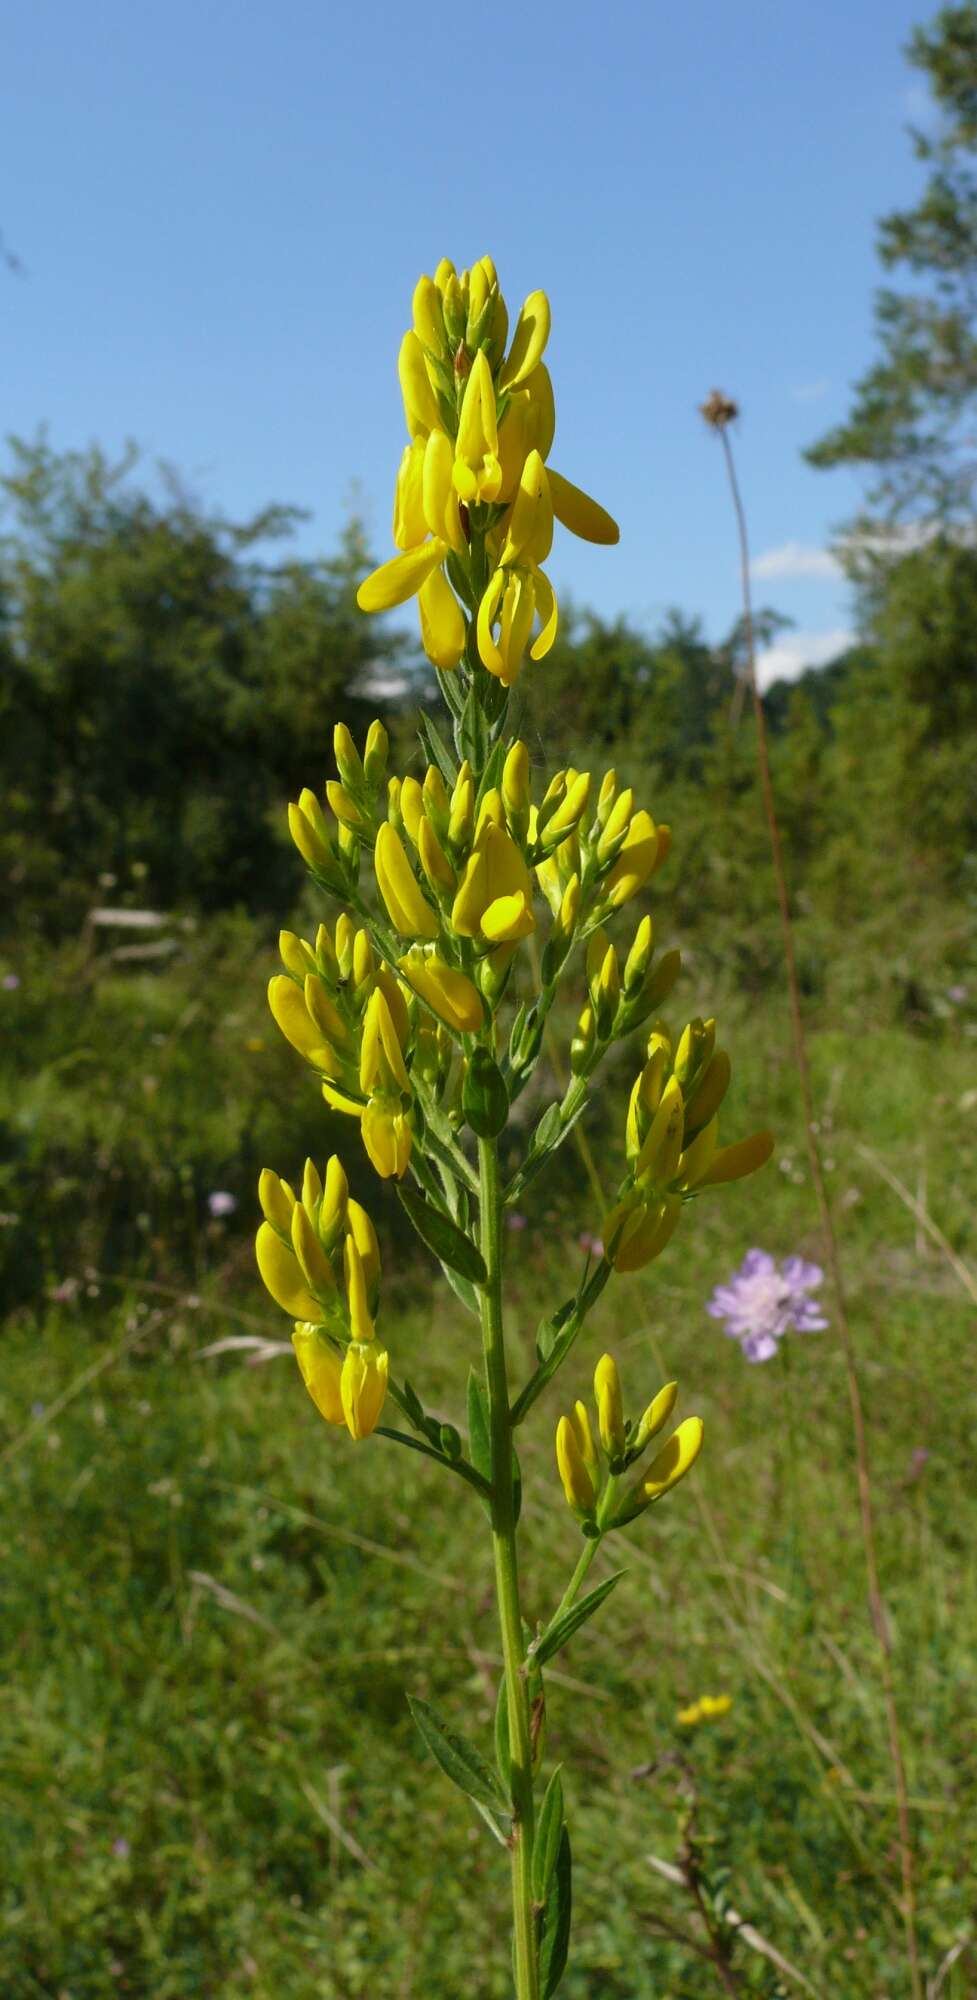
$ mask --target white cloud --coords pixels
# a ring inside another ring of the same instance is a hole
[[[795,541],[790,541],[757,557],[751,562],[751,575],[758,580],[817,577],[835,579],[842,574],[837,560],[829,550]]]
[[[792,399],[800,403],[807,403],[821,399],[828,391],[830,383],[828,378],[818,378],[808,382],[792,385],[790,392]]]
[[[777,680],[795,681],[807,669],[826,665],[855,643],[855,633],[843,626],[823,632],[795,631],[784,634],[773,644],[759,653],[757,659],[757,678],[762,691]]]

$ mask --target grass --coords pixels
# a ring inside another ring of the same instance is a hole
[[[486,1527],[476,1499],[381,1439],[353,1448],[320,1425],[288,1357],[257,1368],[199,1350],[232,1332],[288,1332],[252,1276],[247,1235],[256,1165],[325,1150],[313,1102],[261,1016],[260,948],[232,930],[171,974],[99,976],[79,1009],[62,960],[15,994],[25,1065],[4,1088],[9,1314],[0,1407],[4,1547],[0,1989],[14,2000],[99,2000],[108,1995],[313,2000],[508,1994],[506,1860],[424,1754],[403,1691],[423,1693],[489,1748],[498,1668]],[[567,2000],[670,2000],[719,1992],[715,1969],[660,1931],[661,1920],[696,1933],[689,1911],[647,1858],[676,1859],[679,1819],[693,1791],[711,1865],[730,1867],[730,1899],[826,1999],[895,2000],[906,1992],[892,1791],[860,1544],[844,1372],[830,1334],[793,1342],[789,1365],[750,1369],[702,1309],[705,1297],[755,1240],[780,1253],[815,1249],[783,1007],[769,998],[733,1020],[735,1129],[773,1122],[780,1156],[760,1181],[702,1203],[642,1283],[612,1282],[565,1371],[521,1435],[528,1614],[543,1618],[557,1601],[579,1547],[551,1459],[554,1420],[612,1342],[635,1405],[670,1371],[707,1424],[707,1449],[691,1481],[597,1559],[630,1573],[549,1676],[546,1764],[563,1761],[575,1852],[575,1925]],[[971,1302],[917,1222],[857,1149],[866,1141],[925,1202],[959,1254],[974,1257],[973,1042],[950,1022],[925,1035],[898,1026],[862,1031],[817,1032],[813,1052],[869,1422],[885,1596],[906,1742],[924,1965],[929,1978],[974,1918],[961,1876],[976,1781],[971,1672],[977,1637]],[[402,1252],[389,1226],[383,1329],[396,1361],[444,1416],[459,1422],[474,1336],[446,1286]],[[510,1243],[511,1361],[526,1366],[538,1317],[568,1290],[579,1230],[598,1222],[570,1144],[562,1178]],[[730,1716],[689,1735],[675,1711],[704,1691],[733,1694]],[[774,1993],[773,1969],[743,1947],[734,1962],[742,1993]],[[964,1952],[940,1988],[945,2000],[973,1992],[975,1957]],[[206,1192],[234,1191],[244,1230],[208,1218]],[[598,1125],[600,1171],[617,1174]]]

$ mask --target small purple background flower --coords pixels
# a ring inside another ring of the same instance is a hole
[[[231,1192],[224,1190],[215,1190],[208,1195],[207,1204],[210,1215],[215,1218],[219,1219],[234,1213],[237,1207],[237,1199]]]
[[[753,1364],[770,1359],[778,1352],[778,1343],[787,1332],[808,1333],[824,1330],[829,1324],[818,1301],[807,1295],[821,1285],[824,1275],[821,1267],[798,1256],[789,1256],[779,1265],[770,1253],[755,1247],[748,1251],[739,1270],[727,1283],[716,1288],[705,1309],[715,1318],[725,1322],[724,1331],[739,1342],[745,1359]]]

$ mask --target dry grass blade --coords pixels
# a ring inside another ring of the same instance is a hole
[[[863,1143],[858,1143],[857,1151],[903,1202],[922,1229],[939,1250],[969,1296],[977,1305],[977,1279],[968,1266],[957,1254],[920,1199],[913,1196],[911,1192],[874,1150]]]
[[[744,1921],[737,1911],[730,1906],[726,1910],[725,1920],[743,1942],[774,1965],[783,1976],[789,1979],[814,2000],[823,2000],[823,1997],[802,1972],[783,1956],[776,1947],[750,1924]],[[648,1854],[646,1858],[650,1867],[664,1879],[676,1886],[686,1889],[688,1885],[683,1869],[653,1854]]]

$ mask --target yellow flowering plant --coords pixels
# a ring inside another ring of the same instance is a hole
[[[468,1795],[510,1857],[516,2000],[548,2000],[561,1982],[569,1948],[571,1856],[560,1770],[541,1787],[546,1666],[614,1589],[621,1571],[581,1595],[588,1568],[605,1537],[629,1528],[690,1471],[702,1445],[702,1422],[689,1416],[662,1442],[678,1390],[668,1383],[636,1418],[627,1418],[616,1360],[605,1354],[594,1373],[596,1435],[582,1400],[556,1427],[556,1472],[582,1539],[578,1563],[553,1613],[531,1626],[519,1596],[517,1432],[565,1360],[614,1272],[637,1272],[661,1255],[687,1207],[708,1190],[752,1172],[770,1156],[769,1134],[721,1146],[718,1120],[731,1072],[713,1020],[694,1019],[675,1035],[659,1013],[679,974],[678,952],[655,954],[652,918],[644,913],[620,950],[610,932],[668,858],[672,838],[615,774],[561,769],[544,786],[509,723],[511,691],[526,666],[544,659],[557,631],[558,602],[545,571],[556,521],[592,542],[614,544],[619,530],[604,509],[548,464],[555,428],[553,389],[543,358],[551,320],[545,293],[530,294],[512,330],[492,261],[459,273],[447,260],[418,282],[398,364],[408,436],[396,480],[392,557],[360,585],[360,608],[380,612],[417,597],[422,641],[444,696],[450,727],[420,717],[422,767],[403,776],[389,773],[386,731],[375,721],[360,751],[342,723],[334,729],[335,776],[288,807],[289,829],[315,883],[340,909],[310,942],[286,930],[268,1000],[277,1026],[316,1076],[327,1106],[349,1118],[378,1177],[393,1183],[409,1219],[481,1332],[481,1357],[467,1379],[467,1433],[428,1414],[416,1389],[396,1375],[380,1338],[380,1258],[374,1228],[335,1156],[321,1173],[307,1161],[298,1190],[268,1169],[260,1179],[259,1271],[272,1298],[292,1319],[299,1372],[321,1417],[357,1441],[376,1435],[426,1453],[481,1498],[490,1518],[503,1669],[492,1760],[422,1700],[410,1701],[421,1735],[445,1774]],[[585,1113],[601,1061],[614,1042],[641,1034],[641,1059],[624,1122],[622,1181],[602,1227],[603,1248],[586,1259],[573,1292],[538,1330],[535,1365],[524,1382],[510,1382],[503,1318],[503,1220]],[[525,1136],[514,1108],[540,1064],[550,1011],[562,980],[577,979],[585,995],[569,1051],[570,1078]]]

